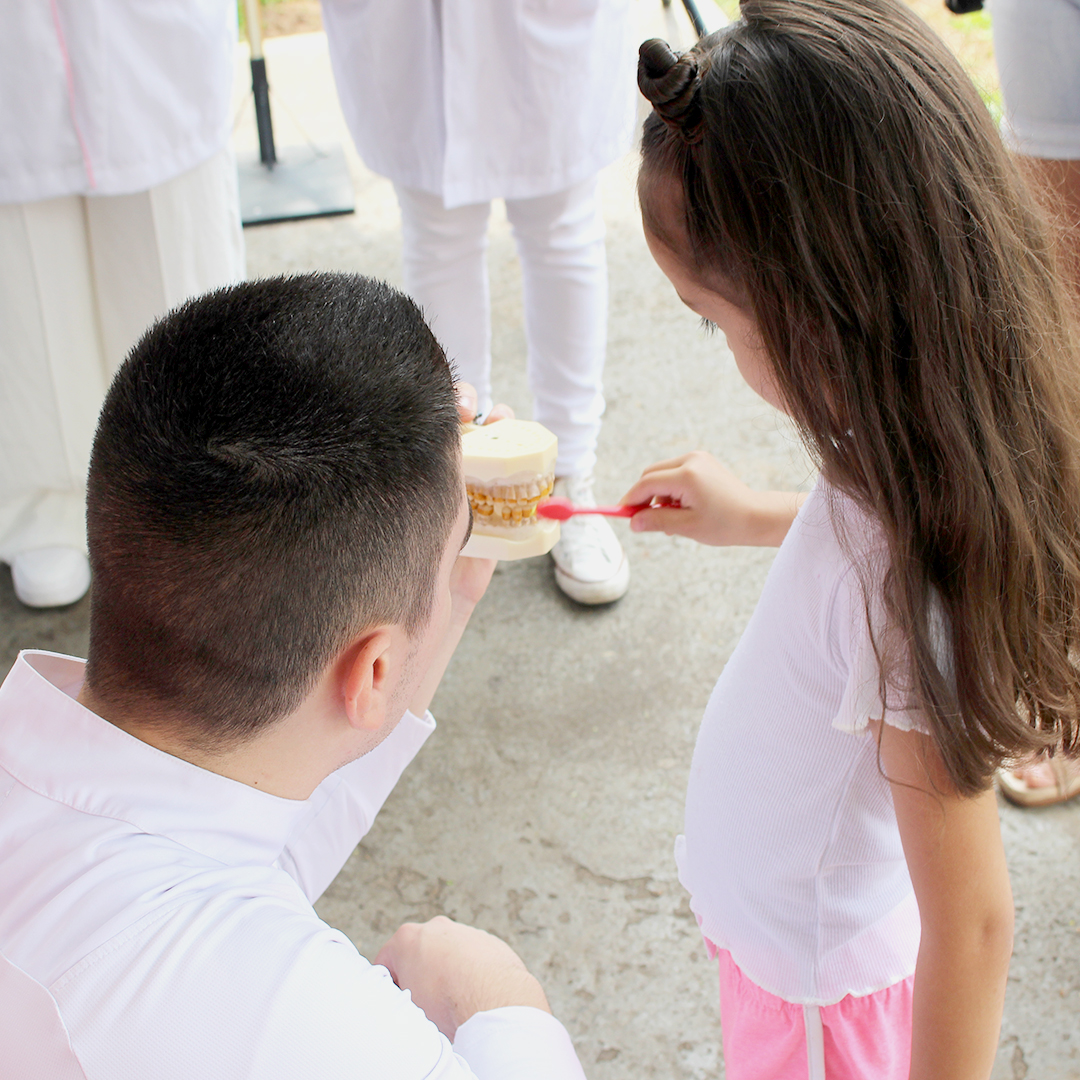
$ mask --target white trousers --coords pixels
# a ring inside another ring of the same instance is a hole
[[[528,378],[534,401],[534,417],[557,436],[559,445],[556,473],[562,476],[592,473],[603,409],[602,377],[606,345],[608,288],[604,233],[595,177],[563,191],[535,198],[506,200],[506,209],[522,265]],[[405,288],[418,303],[461,378],[477,386],[481,412],[492,405],[490,299],[486,257],[490,202],[447,209],[438,195],[396,186],[403,222]]]
[[[119,363],[153,320],[187,298],[244,277],[244,255],[234,159],[227,149],[195,169],[148,191],[122,196],[94,197],[75,196],[0,206],[0,561],[10,561],[21,552],[49,544],[85,547],[85,483],[92,440],[105,391]]]

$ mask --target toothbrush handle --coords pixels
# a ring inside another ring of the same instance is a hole
[[[646,508],[647,504],[633,505],[603,506],[592,508],[576,508],[575,513],[585,513],[598,514],[606,516],[630,518],[640,510]]]

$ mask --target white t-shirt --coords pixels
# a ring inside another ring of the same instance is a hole
[[[884,706],[879,691],[879,667],[868,627],[862,577],[880,580],[885,549],[881,537],[851,501],[820,481],[807,499],[779,550],[756,608],[709,701],[695,749],[687,793],[685,832],[675,847],[681,877],[706,939],[729,952],[746,975],[762,988],[794,1003],[823,1005],[879,990],[913,974],[920,935],[919,915],[898,832],[889,786],[879,768],[877,743],[867,721],[881,718],[898,728],[926,731],[924,719],[904,708],[904,694],[890,685]],[[852,554],[845,552],[830,512],[830,504],[843,523]],[[879,626],[880,601],[874,601],[872,619]]]
[[[321,921],[311,908],[368,827],[401,773],[435,726],[432,718],[407,715],[380,747],[328,777],[306,801],[282,799],[197,767],[137,740],[77,704],[84,664],[71,658],[30,651],[21,655],[0,689],[0,1074],[6,1080],[359,1080],[584,1080],[566,1029],[542,1009],[515,1007],[479,1013],[462,1025],[452,1046],[386,972],[363,958],[344,934]]]

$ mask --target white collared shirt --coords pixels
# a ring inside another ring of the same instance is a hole
[[[583,1074],[563,1025],[542,1010],[520,1007],[480,1012],[460,1027],[453,1047],[385,971],[364,959],[344,934],[321,921],[311,907],[363,835],[400,775],[435,726],[432,718],[408,715],[378,748],[328,777],[306,801],[282,799],[213,773],[151,747],[98,717],[74,700],[83,680],[83,662],[45,652],[24,652],[0,688],[0,1075],[6,1080],[189,1080],[197,1078],[448,1080],[476,1075],[484,1080],[580,1080]]]

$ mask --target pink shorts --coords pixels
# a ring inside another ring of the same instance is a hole
[[[727,951],[709,947],[719,959],[721,1021],[726,1080],[908,1080],[912,1023],[913,976],[875,993],[858,997],[848,996],[829,1006],[792,1004],[758,987],[743,974]]]

